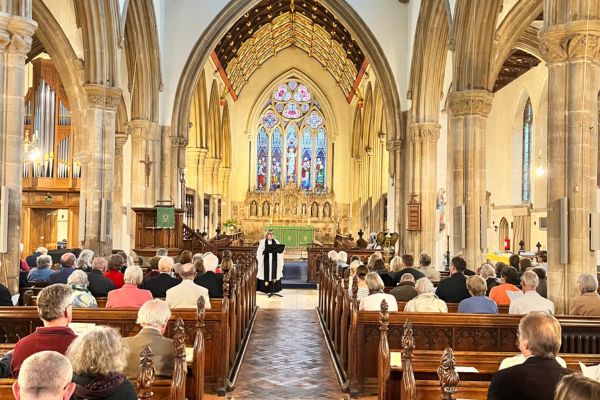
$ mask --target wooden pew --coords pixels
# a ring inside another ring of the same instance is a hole
[[[308,258],[308,274],[307,281],[310,283],[314,283],[319,282],[319,278],[318,273],[320,275],[323,262],[327,260],[327,253],[332,250],[335,250],[333,246],[324,247],[312,246],[307,248]],[[348,265],[352,256],[359,256],[364,263],[366,263],[371,255],[376,252],[380,252],[383,250],[365,249],[354,249],[346,251],[348,258]]]

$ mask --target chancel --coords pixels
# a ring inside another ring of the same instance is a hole
[[[78,300],[43,322],[72,318],[74,332],[84,341],[95,325],[111,325],[110,340],[137,334],[137,310],[110,306],[121,293],[124,305],[140,307],[147,298],[167,299],[171,316],[143,315],[156,334],[172,340],[173,375],[153,377],[152,369],[161,364],[152,348],[140,350],[139,394],[117,363],[93,366],[109,373],[98,380],[126,385],[130,397],[187,398],[488,398],[488,392],[517,397],[510,386],[495,390],[500,366],[552,365],[552,370],[581,372],[580,362],[588,366],[600,364],[600,297],[598,293],[599,235],[600,2],[596,0],[176,0],[0,0],[0,218],[0,294],[0,343],[0,398],[11,398],[13,349],[21,337],[46,338],[57,327],[41,325],[36,304],[44,300],[44,289],[62,276]],[[523,313],[541,310],[552,313],[553,352],[536,353]],[[73,393],[89,393],[87,373],[73,355],[65,354],[79,379]],[[555,375],[551,382],[564,399],[583,395],[568,392],[576,385]],[[529,395],[533,398],[552,398],[554,386]],[[52,387],[65,387],[59,375],[49,378]],[[104,357],[88,357],[98,365]]]

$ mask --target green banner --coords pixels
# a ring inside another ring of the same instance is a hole
[[[273,230],[274,236],[279,242],[284,244],[290,248],[303,248],[309,246],[313,241],[315,228],[306,226],[268,226],[267,229]]]
[[[175,211],[174,207],[156,207],[157,212],[156,215],[156,227],[159,228],[171,228],[171,229],[175,227]]]

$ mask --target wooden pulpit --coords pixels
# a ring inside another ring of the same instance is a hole
[[[139,255],[147,257],[154,256],[158,248],[165,248],[173,255],[179,254],[183,247],[183,229],[184,213],[183,209],[174,209],[174,223],[169,227],[163,227],[163,220],[157,221],[157,213],[160,213],[161,206],[151,208],[132,208],[135,214],[135,226],[134,251]]]

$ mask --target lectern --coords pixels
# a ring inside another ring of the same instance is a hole
[[[140,256],[150,257],[155,255],[158,248],[166,248],[172,254],[178,254],[181,250],[183,246],[183,231],[184,211],[181,209],[176,209],[172,208],[172,212],[164,209],[168,207],[155,207],[151,208],[133,208],[135,215],[135,224],[134,251]],[[173,222],[166,220],[173,215]],[[160,216],[160,221],[156,218]]]

